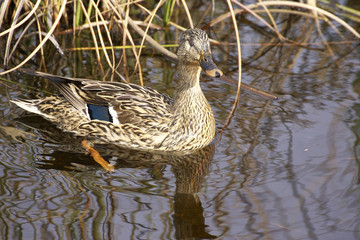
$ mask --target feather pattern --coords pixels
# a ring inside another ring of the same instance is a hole
[[[13,103],[26,110],[40,115],[52,122],[65,131],[73,132],[99,143],[110,143],[124,147],[145,150],[177,151],[197,149],[208,145],[213,139],[215,135],[215,121],[211,108],[200,87],[199,81],[201,68],[218,76],[222,73],[212,61],[209,41],[206,33],[198,29],[192,29],[184,32],[181,37],[178,52],[179,61],[177,69],[176,93],[174,98],[150,88],[132,84],[116,82],[104,82],[92,80],[63,77],[26,69],[20,71],[32,75],[47,78],[59,88],[61,94],[35,100],[14,100]]]

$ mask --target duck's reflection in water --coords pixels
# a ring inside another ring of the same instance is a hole
[[[206,175],[208,174],[209,166],[214,154],[214,144],[198,150],[186,152],[147,152],[120,148],[110,145],[100,145],[95,147],[104,159],[115,165],[115,170],[121,168],[126,168],[155,169],[159,166],[163,166],[170,165],[175,176],[176,188],[174,195],[173,223],[175,230],[176,239],[193,238],[209,239],[217,237],[207,233],[204,215],[204,211],[198,193],[201,189]],[[52,153],[39,155],[37,164],[39,168],[47,169],[70,170],[81,171],[81,167],[73,167],[79,165],[83,166],[90,165],[97,167],[96,163],[91,161],[91,157],[85,155],[80,143],[82,139],[76,138],[70,134],[62,132],[54,126],[40,118],[36,117],[27,117],[20,120],[27,125],[37,129],[43,139],[46,139],[47,143],[51,143]]]

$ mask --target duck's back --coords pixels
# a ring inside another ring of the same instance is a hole
[[[132,84],[113,82],[103,82],[91,80],[64,78],[45,74],[42,76],[49,79],[58,86],[62,94],[34,100],[14,100],[13,102],[22,108],[30,112],[41,115],[48,120],[56,124],[59,128],[102,143],[110,143],[130,148],[162,150],[161,146],[163,141],[169,133],[169,124],[172,118],[171,107],[173,103],[172,98],[153,89]],[[42,73],[36,72],[38,77]]]

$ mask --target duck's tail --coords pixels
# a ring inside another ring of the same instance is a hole
[[[11,100],[11,102],[15,104],[21,108],[29,112],[44,116],[43,112],[40,111],[38,107],[39,100],[38,99],[32,100],[21,100],[17,99],[19,100]]]

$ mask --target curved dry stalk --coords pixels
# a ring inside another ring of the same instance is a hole
[[[76,47],[72,48],[65,48],[65,51],[80,51],[89,50],[93,50],[96,48],[92,47]],[[112,49],[110,48],[117,49],[131,49],[132,47],[132,46],[127,45],[125,46],[120,46],[106,47],[106,49]],[[176,44],[162,44],[161,47],[168,48],[172,48],[177,47],[180,45]],[[133,47],[137,48],[144,48],[153,47],[149,45],[142,45],[144,46],[136,45]],[[347,43],[349,42],[348,40]]]
[[[188,8],[185,0],[181,0],[182,3],[184,7],[189,23],[191,28],[194,28],[194,25],[192,20],[191,15]]]
[[[349,7],[342,5],[339,3],[332,2],[332,3],[328,0],[318,0],[321,2],[327,4],[335,5],[335,6],[345,12],[338,13],[340,14],[351,20],[359,23],[360,21],[360,11],[354,8]]]
[[[65,5],[66,7],[67,0],[63,0],[61,7],[59,11],[59,14],[55,20],[53,25],[50,29],[46,36],[44,38],[40,43],[33,51],[28,57],[15,67],[3,72],[0,72],[0,76],[1,75],[7,74],[21,67],[32,58],[47,41],[51,36],[57,26],[60,21],[62,15],[65,10]]]
[[[242,66],[241,61],[241,51],[240,38],[238,32],[239,32],[235,15],[231,1],[232,0],[227,0],[227,2],[231,15],[235,33],[237,45],[238,61],[238,70],[239,68],[238,77],[238,81],[236,97],[231,111],[229,114],[226,122],[219,132],[219,137],[217,143],[221,140],[221,136],[224,129],[229,125],[238,105],[240,97],[241,81]]]
[[[261,3],[267,6],[284,6],[295,7],[304,8],[313,11],[315,11],[328,17],[332,19],[342,25],[352,33],[358,38],[360,38],[360,34],[357,31],[344,21],[338,17],[331,13],[317,7],[316,7],[306,4],[296,2],[288,1],[267,1]],[[259,4],[254,4],[257,5]]]
[[[266,12],[270,19],[274,27],[273,27],[266,21],[255,12],[250,9],[244,5],[237,1],[231,1],[233,2],[237,5],[239,6],[252,15],[267,26],[270,29],[275,32],[280,40],[284,40],[287,39],[283,36],[281,34],[278,30],[275,22],[272,16],[266,7],[267,6],[263,6],[265,12]],[[260,5],[262,1],[260,0]]]
[[[177,61],[177,55],[172,52],[169,51],[161,46],[159,43],[149,36],[145,34],[145,33],[141,28],[137,26],[133,20],[129,17],[128,20],[129,24],[136,32],[142,36],[145,36],[146,41],[153,47],[158,51],[174,61]]]
[[[321,39],[323,40],[323,42],[330,54],[330,55],[334,56],[334,54],[329,44],[328,44],[324,35],[322,32],[320,25],[319,19],[319,15],[318,12],[314,11],[312,11],[313,16],[314,16],[316,27]],[[308,0],[307,4],[313,7],[317,7],[316,5],[316,1],[312,0]],[[324,21],[329,22],[327,18],[324,19],[326,20]]]
[[[96,24],[98,32],[98,34],[101,44],[105,57],[109,65],[112,69],[113,73],[115,70],[115,54],[113,48],[111,48],[112,58],[113,61],[111,63],[111,61],[106,50],[106,46],[105,46],[101,32],[100,25],[98,20],[98,16],[100,16],[101,20],[104,21],[104,19],[94,0],[91,0],[91,4],[93,5],[95,10]],[[106,25],[103,25],[105,30],[111,47],[113,46],[112,41],[109,30],[108,29]]]
[[[136,64],[134,70],[135,71],[138,66],[139,69],[139,82],[142,87],[143,85],[142,70],[140,62],[140,57],[137,51],[136,50],[136,46],[131,34],[127,28],[126,35],[126,36],[130,42],[131,46],[132,49],[136,60]],[[125,52],[125,49],[124,50]]]
[[[126,31],[126,33],[124,37],[124,46],[126,42],[126,37],[129,39],[131,46],[133,52],[136,59],[136,66],[134,70],[135,71],[137,66],[139,68],[138,73],[139,71],[139,82],[142,87],[143,83],[142,72],[141,64],[137,64],[140,62],[140,59],[137,51],[135,45],[134,41],[130,32],[128,29],[128,23],[130,8],[131,5],[128,5],[125,17]],[[124,48],[124,50],[124,55],[126,52]],[[119,8],[120,10],[121,12],[121,8]],[[120,14],[119,14],[120,16],[122,15]]]
[[[128,31],[128,25],[129,5],[126,6],[126,10],[125,15],[122,11],[123,15],[119,13],[117,9],[117,4],[115,9],[115,5],[111,3],[113,2],[108,2],[108,3],[121,21],[122,23],[123,33],[123,37],[122,42],[123,40],[123,45],[127,45],[126,42],[128,40],[126,40],[129,34]],[[126,51],[127,50],[123,49],[122,54],[122,56],[121,56],[124,62],[123,65],[123,70],[126,77],[126,80],[129,81],[128,79],[127,60]],[[129,39],[131,48],[133,52],[135,57],[137,56],[134,47],[134,43],[133,43],[131,35],[130,35]],[[119,7],[120,10],[123,10],[121,9],[123,8]],[[120,66],[120,62],[119,60],[119,64]],[[124,20],[123,18],[124,15]]]
[[[267,8],[267,10],[253,10],[253,12],[260,13],[264,13],[268,12],[273,13],[277,13],[290,14],[297,15],[310,18],[313,17],[313,14],[289,9],[271,9]],[[328,20],[322,16],[319,16],[319,19],[322,20]]]
[[[75,27],[71,29],[67,29],[63,31],[59,32],[60,33],[65,33],[74,32],[86,29],[88,29],[91,27],[97,26],[98,25],[102,26],[103,25],[110,25],[112,20],[100,20],[102,21],[87,23],[80,25],[82,26]],[[152,23],[150,24],[150,28],[158,30],[162,29],[160,26]],[[134,21],[137,25],[142,26],[148,26],[142,21]],[[117,19],[113,21],[120,24],[124,23],[123,22],[123,20],[122,20]],[[110,31],[109,32],[110,34]]]
[[[16,23],[20,14],[24,4],[24,0],[20,0],[22,1],[18,2],[17,7],[15,13],[13,17],[13,21],[11,27],[10,26],[11,31],[9,32],[7,40],[6,45],[4,56],[4,65],[7,66],[9,59],[9,55],[11,44],[11,43],[13,36],[15,30],[14,25],[16,25]]]
[[[277,25],[269,10],[266,6],[263,5],[263,7],[271,22],[274,28],[274,30],[278,36],[278,37],[280,40],[284,40],[286,39],[279,31],[277,27]],[[262,0],[259,0],[259,3],[262,4]]]
[[[127,9],[125,13],[121,7],[119,7],[119,12],[117,9],[113,4],[112,2],[107,2],[107,3],[122,23],[123,24],[123,28],[124,34],[123,33],[124,38],[123,40],[125,46],[126,40],[126,36],[130,42],[131,46],[133,52],[137,62],[141,62],[140,61],[134,42],[130,33],[128,30],[128,19],[130,18],[129,15],[129,10],[130,4],[127,5]],[[143,85],[141,65],[139,63],[139,77],[140,85]],[[124,47],[123,52],[123,56],[125,56],[126,52]],[[124,57],[124,61],[126,65],[126,57]],[[124,17],[122,16],[123,14],[124,16]]]
[[[280,6],[297,7],[307,9],[311,11],[315,11],[324,15],[333,20],[337,22],[343,26],[356,36],[358,38],[360,38],[360,34],[357,31],[344,21],[338,17],[331,13],[317,7],[313,7],[309,5],[301,3],[299,3],[291,1],[267,1],[259,3],[245,6],[249,9],[252,9],[260,7],[269,6]],[[231,13],[227,13],[218,17],[205,26],[207,28],[211,27],[228,18],[231,17]],[[240,9],[236,9],[233,13],[238,14],[244,12],[244,10]],[[269,9],[270,13],[272,11],[282,12],[280,9]],[[293,14],[297,11],[292,10],[288,10]],[[299,12],[299,14],[305,14],[300,12]],[[310,15],[306,15],[309,16],[310,18]]]
[[[23,37],[28,36],[39,34],[43,36],[45,36],[48,34],[45,32],[41,32],[35,31],[37,32],[32,32],[28,34],[25,35],[25,28],[22,34],[21,34],[16,42],[13,47],[13,49],[9,55],[9,59],[15,51],[18,45]],[[56,39],[52,36],[50,36],[49,39],[53,44],[54,46],[61,56],[65,56],[65,55]],[[33,19],[32,23],[36,20],[34,19]],[[29,26],[28,24],[27,28]]]
[[[42,33],[39,17],[35,11],[34,17],[36,20],[36,22],[38,30],[38,36],[40,43],[42,40],[42,36],[41,31]],[[41,62],[43,65],[45,69],[46,67],[46,65],[44,57],[44,50],[42,46],[40,49]],[[50,20],[49,15],[47,18],[48,28],[51,28],[51,24],[49,24],[49,18]],[[53,38],[51,34],[50,41]],[[50,8],[49,6],[48,13],[50,12]],[[41,17],[41,14],[40,15]]]
[[[327,23],[331,26],[329,27],[332,27],[334,31],[338,34],[343,41],[347,41],[347,39],[345,37],[339,30],[332,22],[328,21]],[[327,42],[328,44],[330,43],[328,42]]]
[[[241,83],[242,66],[241,61],[241,49],[240,38],[238,32],[239,32],[238,28],[234,11],[230,0],[227,0],[227,3],[229,8],[232,15],[232,19],[235,32],[236,40],[237,44],[238,60],[238,67],[239,71],[238,76],[238,84],[236,98],[232,109],[230,114],[229,115],[229,120],[234,113],[239,102],[240,93]]]
[[[171,21],[169,21],[169,25],[170,25],[182,31],[185,31],[187,28],[181,26]],[[151,13],[151,12],[140,4],[136,3],[138,4],[134,4],[139,7],[150,15]],[[163,19],[159,16],[155,14],[155,16],[158,20],[163,21]],[[136,22],[135,20],[132,21]]]
[[[160,7],[165,1],[166,0],[161,0],[161,1],[152,12],[150,16],[150,18],[146,28],[143,36],[142,39],[140,46],[142,46],[139,48],[138,57],[140,58],[141,53],[146,37],[147,35],[148,37],[147,33],[150,27],[150,25],[156,13]],[[135,66],[135,70],[138,65],[140,66],[140,63],[141,62],[137,61]]]
[[[14,30],[20,26],[22,26],[34,13],[38,8],[41,2],[41,0],[38,0],[33,8],[27,16],[22,20],[14,26],[13,26],[10,28],[0,33],[0,37]]]
[[[96,50],[95,50],[97,58],[97,61],[103,74],[104,74],[104,71],[101,62],[99,49],[98,44],[96,37],[96,35],[94,30],[91,26],[90,29],[89,27],[90,31],[93,38],[93,41],[95,45]],[[78,1],[80,4],[83,11],[83,13],[88,23],[91,23],[89,15],[88,15],[85,7],[82,0],[78,0]]]
[[[148,35],[146,35],[144,31],[139,27],[131,17],[127,17],[126,19],[128,23],[139,35],[143,37],[145,36],[145,40],[153,47],[158,51],[174,61],[177,61],[177,55],[169,51],[163,47],[156,41]],[[114,9],[116,14],[120,19],[122,18],[121,15],[122,14],[124,14],[122,10],[120,8],[121,14],[119,12]]]
[[[256,88],[250,86],[244,83],[242,83],[241,86],[241,88],[256,94],[257,95],[266,99],[275,100],[279,99],[277,98],[279,97],[272,94],[265,92]],[[221,80],[228,83],[232,85],[237,85],[237,82],[234,80],[224,75],[220,77]]]
[[[50,36],[49,39],[53,44],[54,46],[61,56],[65,56],[65,55],[60,46],[60,45],[55,38],[56,37]],[[33,32],[28,35],[38,34],[38,33],[42,35],[42,36],[46,36],[48,34],[45,32]]]
[[[3,22],[3,21],[6,11],[8,8],[10,1],[11,0],[5,0],[1,3],[0,8],[0,30]]]
[[[25,35],[25,34],[29,28],[34,22],[37,19],[33,18],[26,26],[21,33],[13,47],[13,48],[8,57],[8,59],[11,59],[12,56],[17,47],[22,39]]]
[[[162,0],[161,2],[157,4],[156,8],[151,12],[152,11],[146,11],[149,12],[149,16],[150,18],[147,25],[143,36],[142,35],[142,39],[139,50],[137,54],[137,60],[135,66],[135,71],[138,67],[139,68],[139,72],[140,82],[142,86],[143,84],[142,73],[140,61],[141,52],[144,45],[145,38],[155,15],[158,10],[163,4],[166,1]]]
[[[223,21],[231,16],[231,13],[227,12],[228,13],[225,13],[217,17],[209,22],[209,23],[202,27],[203,31],[204,30],[208,29],[214,26]],[[237,14],[241,13],[245,10],[241,9],[237,9],[233,11],[235,12],[233,13]]]
[[[203,21],[208,14],[208,13],[210,10],[214,10],[214,0],[210,2],[212,3],[210,4],[209,4],[207,8],[203,12],[200,17],[195,26],[195,28],[200,28],[200,27],[203,22]],[[211,14],[212,18],[213,16],[214,11]]]
[[[151,19],[149,18],[152,18],[152,13],[153,15],[154,10],[152,11],[148,9],[140,4],[136,4],[134,5],[138,6],[148,14],[148,15],[143,21],[143,23],[153,22],[149,20]],[[160,8],[161,6],[165,4],[165,1],[162,1],[158,3],[156,8]],[[157,15],[155,14],[155,16],[159,16]],[[161,19],[162,21],[164,20],[162,19]]]

